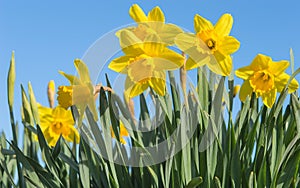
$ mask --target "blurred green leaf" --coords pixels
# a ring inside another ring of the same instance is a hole
[[[203,181],[202,177],[197,177],[193,178],[187,185],[186,188],[194,188],[200,185]]]

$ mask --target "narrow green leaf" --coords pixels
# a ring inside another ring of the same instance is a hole
[[[28,91],[30,100],[30,104],[33,116],[34,119],[36,124],[40,124],[40,122],[39,117],[37,104],[33,90],[30,81],[28,84]]]
[[[26,122],[31,125],[34,125],[33,117],[29,101],[25,91],[22,85],[21,86],[22,102],[22,108],[24,116],[25,120],[24,118],[25,122]]]
[[[88,160],[91,160],[89,159],[88,159],[83,148],[83,144],[81,141],[79,147],[79,174],[80,180],[83,186],[89,188],[90,186],[90,173],[88,165]]]

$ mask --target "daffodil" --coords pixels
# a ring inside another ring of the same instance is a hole
[[[136,4],[132,5],[129,11],[129,14],[134,21],[138,23],[137,27],[124,28],[133,32],[139,39],[143,41],[144,40],[150,35],[154,33],[158,35],[163,43],[169,45],[173,45],[174,43],[174,38],[180,33],[182,33],[182,30],[177,26],[173,24],[165,24],[165,19],[164,14],[162,11],[158,6],[149,11],[148,15],[146,15],[139,5]],[[117,32],[117,36],[119,36],[119,33],[124,30],[120,30],[120,32]]]
[[[46,140],[50,146],[54,146],[61,135],[66,140],[71,142],[75,140],[76,140],[76,143],[79,143],[80,138],[77,130],[74,126],[74,122],[71,111],[64,108],[60,106],[55,107],[54,109],[45,107],[39,105],[38,108],[39,117],[40,121],[40,126]]]
[[[284,88],[288,81],[290,76],[284,72],[289,65],[289,62],[285,60],[282,60],[278,62],[273,62],[272,58],[265,55],[258,54],[249,66],[243,67],[235,71],[236,76],[243,79],[245,81],[241,87],[240,92],[240,97],[241,101],[245,101],[247,96],[251,96],[251,92],[255,92],[257,97],[262,97],[263,102],[267,107],[271,108],[276,100],[276,92],[281,92]],[[296,79],[292,79],[292,80],[288,87],[288,92],[291,93],[298,89],[299,84]]]
[[[92,83],[90,78],[88,69],[84,62],[79,59],[74,60],[74,64],[76,68],[79,75],[79,77],[78,77],[64,73],[64,72],[60,71],[60,73],[68,79],[71,85],[69,86],[59,86],[58,89],[58,93],[57,91],[58,97],[57,96],[58,104],[67,109],[69,107],[75,104],[78,109],[80,114],[79,125],[80,125],[83,118],[84,110],[85,112],[86,107],[90,107],[89,108],[93,114],[95,120],[97,121],[98,119],[97,111],[96,106],[94,99],[94,87]]]
[[[238,50],[240,45],[239,41],[233,37],[229,35],[232,27],[233,21],[233,17],[229,14],[224,14],[218,21],[214,26],[212,23],[206,19],[197,14],[194,18],[194,28],[196,34],[188,33],[182,33],[178,35],[175,39],[175,43],[180,49],[186,53],[189,57],[186,63],[186,70],[193,69],[205,65],[207,65],[210,70],[217,74],[225,76],[229,75],[232,69],[232,59],[230,55]]]
[[[161,95],[165,95],[166,81],[166,75],[165,70],[173,70],[177,69],[183,65],[184,59],[181,55],[169,49],[163,44],[160,41],[159,37],[154,34],[149,36],[143,42],[138,38],[131,32],[127,30],[125,30],[120,33],[120,43],[124,45],[123,51],[125,55],[115,59],[109,64],[109,68],[115,71],[120,73],[127,74],[125,85],[125,95],[131,98],[140,94],[150,86],[157,94]]]
[[[120,122],[120,126],[119,131],[120,142],[123,144],[126,144],[126,142],[124,138],[122,137],[126,137],[130,135],[129,134],[127,130],[122,122]],[[112,138],[116,138],[116,137],[112,128],[113,127],[110,127],[111,133]]]

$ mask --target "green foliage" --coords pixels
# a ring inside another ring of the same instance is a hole
[[[135,121],[129,112],[126,104],[115,93],[106,93],[102,88],[99,95],[100,115],[100,122],[95,122],[89,109],[85,110],[86,120],[80,129],[81,135],[80,145],[66,143],[61,136],[55,147],[49,147],[38,124],[37,108],[33,90],[29,84],[27,96],[25,89],[21,85],[22,99],[22,108],[24,131],[23,142],[20,147],[18,140],[18,126],[15,122],[13,113],[14,61],[12,60],[8,78],[9,88],[9,105],[13,135],[13,140],[7,140],[3,132],[0,137],[0,187],[189,187],[300,187],[300,101],[298,93],[288,94],[287,89],[283,90],[274,106],[270,110],[265,106],[260,106],[261,102],[253,96],[245,101],[239,110],[233,104],[233,89],[234,83],[232,79],[228,79],[228,92],[225,86],[226,81],[224,77],[220,78],[207,71],[205,67],[198,69],[198,80],[196,88],[191,84],[186,103],[182,103],[181,93],[173,73],[169,71],[170,85],[170,92],[163,96],[157,96],[154,92],[149,93],[164,112],[159,127],[148,133],[129,131],[131,145],[145,150],[145,157],[136,159],[142,164],[155,160],[147,154],[146,145],[156,145],[163,140],[170,137],[175,132],[179,139],[176,143],[180,145],[182,149],[166,161],[143,167],[124,165],[132,156],[126,152],[125,146],[121,144],[115,144],[111,137],[111,126],[116,135],[116,139],[120,141],[118,117],[123,122],[125,126],[134,128]],[[148,106],[143,93],[140,97],[140,120],[145,120],[137,126],[149,128],[151,124]],[[120,165],[112,162],[115,158],[114,153],[120,153]],[[73,105],[72,110],[75,120],[79,118],[77,110]],[[186,132],[193,132],[191,138],[186,142]],[[232,117],[233,109],[239,112],[236,117]],[[171,150],[173,145],[169,142],[166,149]],[[300,72],[299,68],[294,72],[293,77]],[[37,142],[33,136],[39,137]],[[290,101],[285,105],[286,98]],[[111,86],[107,78],[107,85]],[[193,131],[193,125],[197,128]]]

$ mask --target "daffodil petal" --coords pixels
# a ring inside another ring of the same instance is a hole
[[[123,56],[113,59],[111,62],[108,66],[108,68],[114,71],[124,73],[125,70],[126,72],[126,68],[129,64],[129,60],[134,57],[132,56],[125,56],[127,55]]]
[[[137,22],[146,22],[148,19],[144,12],[139,5],[135,4],[131,6],[129,12],[129,14],[134,21]]]
[[[271,62],[270,61],[269,66],[268,70],[271,71],[269,72],[275,75],[276,76],[280,75],[282,73],[288,68],[289,64],[289,62],[285,60],[281,60],[283,61],[275,62]]]
[[[161,9],[157,6],[151,10],[148,14],[148,21],[161,22],[165,22],[165,18],[163,13]]]
[[[166,83],[166,78],[165,80],[166,76],[165,73],[161,71],[160,72],[156,71],[156,72],[149,82],[150,87],[155,91],[158,95],[163,96],[165,95]]]
[[[211,71],[212,71],[217,74],[224,76],[228,76],[231,72],[232,68],[232,60],[230,56],[225,56],[220,53],[216,52],[215,51],[214,56],[216,58],[211,58],[208,64],[207,65]]]
[[[210,30],[214,28],[211,22],[197,14],[196,14],[194,18],[194,28],[196,33],[198,33],[206,30]]]
[[[230,14],[224,14],[218,21],[215,26],[215,31],[216,31],[218,35],[223,36],[228,36],[231,30],[233,22],[233,18],[232,17]]]
[[[269,108],[271,108],[275,102],[276,98],[276,93],[277,91],[275,87],[269,92],[265,93],[264,93],[260,96],[262,96],[263,103]]]
[[[98,121],[98,113],[95,101],[93,96],[91,96],[89,100],[87,105],[92,113],[95,121]]]
[[[290,78],[290,76],[289,75],[285,73],[282,73],[276,77],[275,78],[275,87],[277,88],[278,92],[281,92],[283,90],[287,83]],[[295,78],[290,82],[290,83],[288,87],[288,92],[291,93],[295,92],[299,87],[299,84]]]
[[[148,36],[147,36],[144,41],[143,46],[143,50],[144,48],[145,53],[151,56],[156,56],[162,53],[165,47],[165,44],[162,43],[160,39],[157,35],[158,34],[152,34]]]
[[[197,63],[191,58],[189,57],[186,62],[185,67],[186,70],[189,70],[199,67]]]
[[[248,66],[240,68],[235,71],[236,76],[244,80],[248,80],[254,73],[254,69],[253,71],[250,66]]]
[[[181,50],[185,52],[189,49],[195,46],[196,40],[196,35],[195,35],[191,33],[181,33],[177,35],[175,39],[175,43],[177,47]]]
[[[263,55],[262,54],[258,54],[254,59],[250,65],[250,67],[253,71],[257,71],[267,69],[269,65],[269,64],[272,60],[269,56]]]
[[[253,91],[253,90],[248,80],[245,80],[240,89],[239,96],[240,100],[244,102],[246,100],[247,96],[251,96],[251,95]]]
[[[179,68],[183,65],[184,61],[184,57],[181,55],[173,51],[166,48],[158,57],[153,58],[154,62],[154,69],[157,70],[163,71],[164,70],[175,70]]]
[[[239,41],[233,37],[231,36],[225,36],[222,41],[220,46],[218,47],[222,52],[223,53],[227,55],[229,55],[235,52],[239,49],[240,45]]]
[[[167,44],[168,45],[173,45],[174,43],[175,37],[179,34],[183,32],[181,28],[173,24],[164,24],[162,28],[159,32],[160,33],[158,33],[163,43]]]
[[[52,110],[53,109],[49,108],[39,105],[38,108],[39,117],[40,121],[40,126],[43,132],[53,121]]]
[[[120,135],[121,137],[125,136],[129,136],[129,134],[123,123],[120,121]]]
[[[149,87],[149,83],[147,82],[136,82],[136,83],[132,81],[131,81],[129,77],[127,77],[125,83],[125,94],[123,95],[128,96],[131,98],[132,98],[139,95]]]
[[[75,59],[74,62],[74,64],[80,77],[80,80],[83,82],[91,82],[89,74],[89,71],[87,67],[83,61],[79,59]]]
[[[77,77],[66,73],[62,71],[59,71],[59,73],[69,80],[69,81],[71,85],[80,84],[81,82]]]
[[[143,45],[142,41],[137,37],[134,34],[134,33],[128,30],[122,30],[124,31],[120,32],[120,45],[125,54],[138,54],[142,53],[142,49],[141,51]]]
[[[79,133],[78,132],[75,127],[71,126],[68,128],[70,129],[70,133],[64,137],[66,140],[70,142],[76,140],[76,143],[79,143],[80,139]]]

